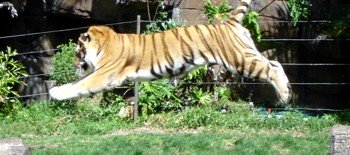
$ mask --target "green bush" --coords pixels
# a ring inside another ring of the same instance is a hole
[[[176,22],[172,19],[169,19],[168,17],[168,13],[165,9],[165,5],[163,1],[164,0],[158,0],[158,5],[152,22],[151,19],[149,19],[151,22],[146,25],[146,30],[142,33],[146,34],[150,34],[158,32],[160,32],[178,27],[181,27],[181,25]]]
[[[181,99],[176,94],[176,87],[174,86],[169,85],[169,80],[165,79],[161,80],[160,80],[152,82],[142,82],[140,86],[140,95],[139,100],[142,112],[142,115],[146,115],[158,113],[158,112],[171,109],[177,109],[181,107]]]
[[[243,20],[243,26],[244,26],[251,31],[253,39],[258,42],[260,42],[260,41],[262,37],[261,31],[260,28],[258,21],[259,15],[259,13],[254,11],[252,11],[248,12],[248,13]]]
[[[217,5],[212,4],[211,0],[205,0],[204,7],[204,11],[208,19],[208,23],[210,24],[213,23],[214,20],[217,19],[221,22],[222,22],[228,19],[229,18],[229,14],[232,9],[232,6],[226,1],[220,3],[216,6]],[[245,16],[243,20],[242,25],[251,31],[253,39],[254,40],[258,42],[260,42],[261,37],[262,37],[259,25],[258,23],[259,13],[254,11],[249,11],[247,15]]]
[[[76,44],[71,41],[73,40],[69,40],[68,44],[64,44],[60,45],[57,48],[61,51],[54,55],[53,60],[54,67],[52,72],[51,77],[52,80],[56,80],[56,84],[59,85],[65,84],[73,81],[79,78],[79,76],[75,73],[77,69],[74,65],[74,59]]]
[[[289,11],[291,18],[292,16],[292,20],[295,26],[299,20],[307,19],[310,13],[309,6],[310,8],[311,4],[309,0],[288,0],[288,1],[287,5],[290,11]]]
[[[350,6],[349,6],[339,9],[334,9],[337,11],[335,11],[329,15],[329,20],[331,21],[330,26],[328,32],[331,37],[336,38],[340,38],[345,39],[350,38]]]
[[[15,49],[14,51],[9,47],[8,46],[6,51],[1,51],[0,54],[0,78],[1,76],[0,83],[0,112],[2,112],[6,114],[10,113],[19,102],[20,101],[16,98],[9,98],[7,97],[15,96],[19,96],[17,92],[13,89],[16,84],[25,84],[21,81],[20,77],[22,76],[26,76],[25,68],[21,63],[14,59],[14,57],[18,54]]]
[[[205,0],[204,7],[204,12],[206,15],[208,19],[208,23],[211,24],[212,24],[215,19],[217,19],[221,22],[229,18],[229,13],[232,9],[232,6],[226,1],[225,1],[221,3],[217,6],[213,4],[212,4],[211,0]]]

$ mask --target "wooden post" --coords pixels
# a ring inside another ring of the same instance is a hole
[[[135,122],[137,121],[138,113],[138,106],[139,90],[139,81],[135,81],[134,84],[135,84],[134,89],[134,104],[133,117],[133,121]],[[137,15],[137,23],[136,32],[139,36],[140,33],[141,25],[141,16],[139,15]]]

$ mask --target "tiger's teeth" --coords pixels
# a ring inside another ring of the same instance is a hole
[[[74,73],[80,77],[82,76],[83,70],[82,66],[80,65],[79,64],[77,71],[76,69],[76,73]]]

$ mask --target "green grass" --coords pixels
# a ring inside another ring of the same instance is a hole
[[[328,136],[324,135],[313,135],[307,136],[305,135],[296,137],[289,134],[264,134],[262,133],[252,134],[241,132],[233,132],[229,133],[208,133],[186,134],[139,134],[112,136],[78,136],[66,137],[54,136],[41,138],[40,141],[36,139],[26,139],[34,148],[34,154],[181,154],[264,154],[315,154],[319,155],[324,154],[328,154],[329,140]]]
[[[244,105],[239,102],[227,102],[231,109],[228,113],[223,114],[218,110],[221,103],[187,109],[175,112],[167,112],[144,116],[140,116],[139,120],[135,123],[127,119],[122,119],[117,116],[120,107],[116,105],[100,106],[92,100],[85,100],[76,102],[57,102],[43,101],[19,109],[7,116],[0,116],[0,138],[18,137],[28,142],[32,149],[34,154],[220,154],[328,154],[329,148],[329,133],[330,127],[344,120],[335,115],[309,116],[297,111],[292,111],[279,114],[273,113],[269,115],[260,109],[241,109]]]

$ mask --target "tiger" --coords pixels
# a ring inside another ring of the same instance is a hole
[[[110,90],[115,87],[120,86],[126,81],[146,81],[164,78],[169,78],[182,75],[199,66],[210,64],[216,64],[221,65],[229,71],[240,75],[247,78],[255,79],[272,84],[277,95],[278,99],[281,103],[288,103],[290,96],[291,88],[287,77],[281,64],[277,61],[270,61],[259,52],[254,43],[248,30],[242,26],[241,22],[248,9],[251,0],[241,0],[239,6],[235,9],[230,17],[226,22],[218,24],[204,24],[182,27],[151,34],[130,34],[116,33],[112,28],[105,26],[90,26],[86,32],[81,34],[78,40],[75,56],[75,65],[80,66],[86,66],[92,69],[92,72],[74,82],[51,88],[49,91],[51,98],[58,100],[64,100],[97,93]]]

